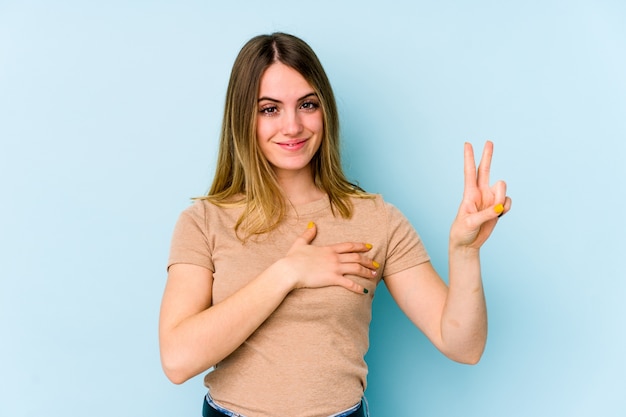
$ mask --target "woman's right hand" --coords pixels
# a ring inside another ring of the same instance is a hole
[[[237,349],[278,307],[294,288],[317,288],[331,286],[341,286],[360,294],[369,292],[362,284],[369,284],[364,278],[370,280],[376,276],[377,264],[365,255],[371,248],[371,244],[347,242],[323,247],[310,245],[317,233],[316,225],[312,225],[295,241],[284,258],[273,264],[254,279],[222,301],[214,304],[212,300],[213,272],[208,269],[193,264],[175,264],[170,266],[162,303],[159,328],[162,364],[167,376],[175,383],[181,383],[213,366]]]
[[[317,288],[337,285],[357,293],[366,294],[370,291],[349,276],[354,276],[372,280],[376,277],[379,266],[377,262],[364,255],[373,248],[370,244],[354,242],[345,242],[327,246],[315,246],[311,244],[317,233],[317,227],[312,221],[305,232],[297,238],[282,262],[288,268],[289,276],[294,278],[293,288]]]

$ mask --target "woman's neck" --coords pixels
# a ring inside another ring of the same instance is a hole
[[[286,198],[295,206],[309,203],[313,201],[317,201],[325,196],[325,192],[319,189],[314,182],[310,172],[301,172],[297,173],[291,173],[294,175],[280,175],[277,179]]]

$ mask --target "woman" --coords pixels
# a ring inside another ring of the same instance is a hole
[[[479,249],[492,232],[500,216],[512,207],[503,181],[489,187],[489,169],[493,147],[488,141],[477,172],[471,145],[465,144],[465,194],[450,233],[449,288],[434,270],[419,237],[402,214],[379,196],[367,193],[345,179],[340,163],[338,114],[331,86],[317,57],[307,44],[292,35],[279,33],[255,37],[243,47],[234,64],[227,92],[217,169],[209,195],[197,201],[181,214],[174,233],[160,318],[160,342],[162,362],[166,375],[177,384],[214,367],[204,378],[208,391],[203,408],[203,416],[366,416],[362,400],[366,385],[367,367],[363,359],[367,350],[372,296],[382,278],[401,309],[444,355],[463,363],[477,363],[483,351],[488,329],[480,272]]]

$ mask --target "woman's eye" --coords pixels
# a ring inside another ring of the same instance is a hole
[[[318,108],[319,106],[318,102],[308,101],[302,104],[301,107],[306,110],[314,110]]]
[[[276,114],[278,110],[276,106],[268,106],[260,108],[260,112],[263,114],[272,116],[272,115]]]

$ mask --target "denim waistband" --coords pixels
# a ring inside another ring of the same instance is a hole
[[[212,417],[216,414],[211,412],[213,410],[223,415],[231,417],[246,417],[246,416],[235,412],[219,405],[214,401],[209,392],[208,391],[204,399],[203,410],[203,417]],[[369,413],[367,401],[364,396],[361,401],[353,406],[347,409],[327,417],[369,417]]]

